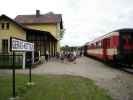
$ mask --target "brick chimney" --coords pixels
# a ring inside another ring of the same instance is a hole
[[[36,10],[36,16],[40,16],[40,10]]]

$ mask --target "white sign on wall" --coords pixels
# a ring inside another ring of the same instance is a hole
[[[29,52],[34,51],[34,43],[27,42],[24,40],[19,39],[17,38],[11,37],[10,40],[10,50],[13,51],[22,51],[27,52],[25,51]]]

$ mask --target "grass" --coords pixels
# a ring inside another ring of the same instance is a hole
[[[62,76],[56,75],[46,75],[42,76],[36,75],[33,76],[33,80],[37,84],[31,87],[28,87],[25,85],[28,79],[29,78],[25,75],[15,75],[17,76],[16,79],[16,94],[21,98],[18,100],[112,100],[110,96],[107,95],[105,90],[99,88],[95,85],[93,81],[85,78],[73,76],[60,75]],[[12,87],[11,81],[12,77],[7,75],[8,76],[0,76],[0,100],[6,100],[12,95],[11,91],[12,91],[11,85]]]

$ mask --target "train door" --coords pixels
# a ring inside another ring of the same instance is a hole
[[[120,47],[120,51],[121,59],[120,58],[121,62],[128,64],[131,64],[129,65],[133,64],[133,59],[132,61],[133,57],[133,33],[123,33],[125,32],[121,33]]]
[[[102,43],[103,55],[103,60],[107,60],[108,59],[107,52],[107,39],[103,39]]]

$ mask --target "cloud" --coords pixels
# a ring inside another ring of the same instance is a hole
[[[75,41],[75,45],[78,45],[84,43],[79,41],[82,41],[87,42],[85,41],[90,41],[95,38],[102,35],[117,29],[122,28],[133,27],[132,21],[133,13],[133,9],[132,7],[133,1],[129,0],[97,0],[89,1],[89,0],[85,2],[84,0],[79,0],[78,6],[76,6],[81,8],[77,8],[74,13],[69,20],[67,20],[68,25],[66,26],[67,28],[68,33],[64,36],[63,44],[67,44],[74,45],[70,39],[74,39],[72,40]],[[70,34],[75,34],[71,36]],[[75,5],[74,8],[76,7]]]
[[[71,45],[69,46],[76,45],[83,45],[84,43],[92,40],[99,36],[100,36],[116,29],[128,27],[132,28],[133,26],[132,20],[133,14],[133,10],[132,3],[133,5],[133,0],[33,0],[7,0],[3,0],[0,4],[0,14],[4,13],[13,18],[17,15],[22,14],[35,14],[35,9],[40,9],[42,14],[47,12],[52,11],[56,13],[60,13],[63,14],[63,23],[66,30],[64,37],[61,41],[61,45]]]

